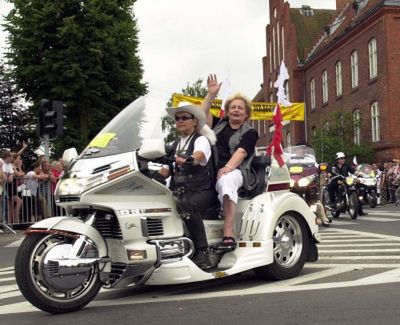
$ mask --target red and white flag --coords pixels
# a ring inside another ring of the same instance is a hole
[[[285,163],[283,155],[283,149],[281,144],[282,140],[282,116],[280,106],[278,102],[276,106],[275,105],[273,120],[275,128],[274,134],[272,140],[270,144],[267,148],[266,150],[267,154],[268,154],[272,156],[276,159],[280,167],[282,167]]]
[[[273,120],[275,127],[274,134],[271,143],[267,148],[267,153],[272,156],[276,159],[281,168],[285,163],[283,155],[282,140],[282,116],[281,112],[280,105],[289,106],[291,105],[287,98],[284,87],[285,81],[289,79],[288,71],[283,61],[282,60],[280,67],[280,72],[277,79],[274,84],[274,87],[277,88],[277,105],[275,106]]]

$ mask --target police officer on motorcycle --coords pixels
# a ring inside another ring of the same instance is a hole
[[[346,178],[350,174],[356,174],[356,170],[350,165],[346,163],[346,155],[342,152],[337,152],[335,156],[335,161],[333,165],[328,167],[328,177],[332,177],[332,174],[341,175]],[[336,204],[336,199],[338,188],[338,179],[333,179],[328,185],[328,189],[330,204],[330,206],[334,208]],[[367,213],[363,211],[362,204],[359,200],[358,209],[358,215],[367,215]]]

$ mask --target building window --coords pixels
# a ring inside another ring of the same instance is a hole
[[[275,25],[273,28],[272,34],[273,32],[273,56],[274,68],[276,68],[277,58],[276,51],[277,47],[276,40],[276,34]]]
[[[269,70],[271,73],[272,69],[272,45],[270,41],[269,43]]]
[[[342,66],[341,61],[338,61],[335,66],[336,76],[336,96],[341,96],[342,94]]]
[[[277,25],[277,30],[276,28],[277,36],[277,57],[278,64],[279,66],[281,61],[280,50],[281,46],[280,37],[280,25],[278,20]]]
[[[324,70],[322,74],[322,99],[323,103],[327,103],[328,101],[328,77],[327,70]]]
[[[311,109],[315,109],[316,107],[316,102],[315,85],[315,79],[311,79],[310,86],[310,93],[311,99],[310,97],[311,105]]]
[[[361,114],[359,110],[355,110],[353,114],[354,138],[354,144],[356,145],[360,145],[360,141],[361,133],[360,135],[361,123]]]
[[[286,145],[287,147],[291,145],[291,136],[290,131],[287,131],[286,134]]]
[[[287,101],[291,102],[290,101],[290,96],[289,87],[289,83],[287,79],[284,84],[285,92]]]
[[[329,122],[325,122],[323,126],[323,131],[325,136],[326,134],[326,137],[329,133],[330,127]]]
[[[377,76],[377,43],[375,38],[374,38],[368,43],[369,63],[369,73],[370,79],[371,79]]]
[[[357,87],[359,82],[358,77],[358,55],[357,51],[353,51],[351,55],[351,84],[352,88],[353,88]]]
[[[380,130],[379,113],[379,109],[378,102],[374,102],[371,106],[371,113],[372,133],[372,141],[375,142],[380,141]]]
[[[281,29],[281,33],[282,49],[282,58],[285,62],[285,43],[284,30],[284,26],[282,26]]]

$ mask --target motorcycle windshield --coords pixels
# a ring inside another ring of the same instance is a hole
[[[357,168],[357,169],[361,174],[361,176],[366,177],[375,177],[375,173],[372,167],[372,165],[364,163],[361,163]]]
[[[78,159],[85,159],[102,157],[110,155],[114,155],[133,151],[139,149],[144,138],[163,138],[161,131],[161,115],[164,114],[166,105],[159,100],[146,96],[142,96],[135,100],[125,108],[117,115],[102,129],[82,152]]]
[[[305,145],[300,145],[298,146],[290,146],[284,149],[284,153],[286,160],[287,165],[290,167],[290,166],[294,166],[301,165],[307,167],[315,167],[316,165],[315,151],[312,148]]]

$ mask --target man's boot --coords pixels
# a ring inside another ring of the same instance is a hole
[[[212,266],[212,264],[210,260],[209,259],[209,255],[208,248],[201,248],[197,249],[193,257],[192,256],[192,260],[200,269],[205,270],[210,269]]]

